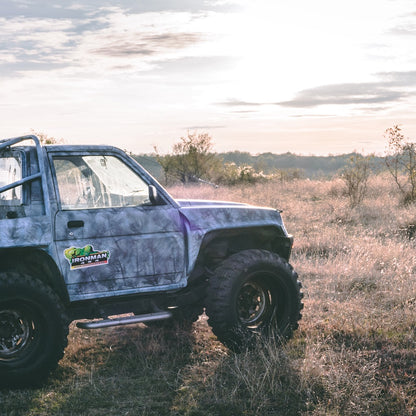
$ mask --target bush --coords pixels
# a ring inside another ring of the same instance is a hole
[[[367,184],[370,173],[370,156],[365,157],[357,154],[354,154],[350,159],[348,165],[344,169],[341,175],[341,177],[345,184],[345,193],[349,199],[350,206],[355,207],[361,204],[366,194],[367,188]]]
[[[251,166],[246,165],[238,166],[233,162],[230,163],[225,163],[222,168],[218,172],[218,177],[215,179],[220,183],[226,185],[251,184],[267,181],[271,177],[262,173],[264,172],[258,172]]]

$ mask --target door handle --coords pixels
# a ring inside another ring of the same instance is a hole
[[[76,228],[83,227],[84,225],[84,221],[80,220],[71,220],[73,221],[68,221],[67,225],[69,229],[70,228]]]

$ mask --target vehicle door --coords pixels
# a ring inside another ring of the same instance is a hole
[[[56,214],[54,236],[61,269],[66,282],[71,300],[76,300],[172,289],[184,286],[185,254],[184,237],[179,213],[175,206],[168,200],[161,201],[157,204],[151,202],[149,196],[149,178],[133,163],[128,159],[116,154],[105,154],[50,152],[50,161],[55,173],[55,186],[59,203],[59,208]]]

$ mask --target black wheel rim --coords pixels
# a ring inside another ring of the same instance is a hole
[[[1,307],[0,314],[0,361],[6,362],[9,361],[19,360],[26,356],[37,341],[37,333],[35,321],[31,316],[34,316],[24,308],[8,308],[2,309]]]
[[[248,328],[255,329],[268,324],[273,316],[274,316],[277,309],[277,297],[268,281],[269,279],[260,277],[258,278],[254,277],[247,280],[242,286],[238,294],[237,301],[237,311],[240,322]]]

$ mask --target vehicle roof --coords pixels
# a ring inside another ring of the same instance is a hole
[[[48,152],[72,152],[77,151],[81,152],[96,151],[101,151],[121,153],[125,153],[119,148],[109,145],[64,145],[58,144],[60,145],[47,145],[41,146]],[[25,145],[23,146],[13,146],[4,150],[12,149],[28,151],[36,147],[32,145]]]
[[[47,145],[43,146],[48,152],[51,151],[100,151],[98,150],[112,151],[121,152],[121,149],[118,148],[113,146],[107,145],[73,145],[67,144],[69,145]]]

